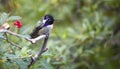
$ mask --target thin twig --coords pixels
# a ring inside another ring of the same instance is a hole
[[[43,35],[36,37],[38,38],[31,39],[22,35],[12,32],[8,30],[0,30],[0,33],[7,33],[17,37],[23,38],[27,40],[33,42],[31,43],[35,43],[39,40],[43,38],[45,38],[44,41],[43,46],[42,44],[42,48],[40,48],[39,52],[33,57],[31,57],[31,61],[29,65],[28,64],[28,68],[35,63],[42,54],[46,51],[47,51],[46,45],[49,37],[49,33],[48,35]],[[9,43],[9,40],[7,40],[8,41]],[[12,43],[12,44],[13,44],[14,43]],[[10,43],[11,43],[11,42],[10,42]]]
[[[15,44],[15,43],[8,40],[7,32],[6,34],[5,32],[6,39],[5,40],[12,45],[17,47],[21,49],[21,47],[17,44]]]
[[[36,38],[32,39],[29,38],[25,36],[12,32],[8,30],[0,30],[0,33],[8,33],[17,37],[23,38],[33,43],[35,43],[41,39],[46,37],[46,35],[42,35]]]
[[[40,48],[39,52],[33,57],[31,57],[31,61],[29,65],[28,64],[28,68],[35,63],[42,54],[48,50],[46,47],[47,42],[49,37],[49,33],[44,40],[44,42],[42,46],[42,48]]]
[[[20,59],[29,58],[33,56],[31,55],[27,55],[29,56],[24,56],[20,57],[22,56],[16,57],[9,57],[8,59],[8,57],[0,59],[0,61],[4,61],[4,62],[8,60]]]

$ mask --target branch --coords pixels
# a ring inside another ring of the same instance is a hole
[[[7,33],[17,37],[26,39],[27,40],[33,42],[31,43],[35,43],[39,40],[43,38],[45,38],[44,41],[43,46],[42,44],[42,48],[40,48],[39,52],[37,54],[36,53],[34,57],[31,56],[31,61],[29,65],[27,66],[29,67],[36,62],[41,55],[46,51],[47,51],[46,45],[49,37],[49,33],[48,35],[43,35],[36,37],[38,38],[31,39],[22,35],[12,32],[8,30],[0,30],[0,33]],[[7,39],[7,38],[5,39],[9,42]],[[12,44],[13,44],[13,43],[12,42]]]
[[[40,56],[49,49],[46,48],[46,46],[49,36],[49,34],[47,35],[46,36],[44,40],[44,44],[43,42],[42,48],[40,48],[39,52],[37,54],[36,53],[34,57],[31,57],[31,61],[29,65],[28,64],[28,68],[37,61]]]
[[[19,34],[12,32],[8,30],[0,30],[0,33],[8,33],[17,37],[26,39],[27,40],[33,43],[35,43],[41,39],[46,37],[46,35],[42,35],[36,38],[32,39],[29,38]]]
[[[6,33],[5,32],[6,39],[5,40],[12,45],[17,47],[21,49],[21,47],[17,44],[16,44],[13,42],[9,41]]]

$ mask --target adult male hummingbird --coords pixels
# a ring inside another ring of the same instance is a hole
[[[31,38],[35,38],[41,35],[45,35],[49,34],[53,27],[54,19],[51,15],[48,14],[44,16],[42,22],[43,23],[35,27],[32,33],[30,34]]]

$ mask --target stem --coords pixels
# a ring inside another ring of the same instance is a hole
[[[39,40],[46,37],[46,35],[42,35],[37,37],[38,38],[31,39],[22,35],[12,32],[8,30],[0,30],[0,33],[8,33],[12,35],[17,37],[26,39],[27,40],[33,42],[31,43],[35,43]]]
[[[15,44],[15,43],[8,40],[8,38],[7,33],[4,33],[6,37],[6,39],[5,40],[12,45],[18,47],[20,49],[22,48],[17,44]]]
[[[39,52],[33,57],[31,57],[31,61],[29,65],[28,64],[28,68],[35,63],[42,54],[48,50],[46,47],[47,42],[49,37],[49,33],[48,36],[47,34],[44,40],[44,44],[43,42],[42,48],[40,48]]]

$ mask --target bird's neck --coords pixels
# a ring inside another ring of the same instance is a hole
[[[42,26],[45,27],[49,25],[52,25],[52,22],[47,22]]]

